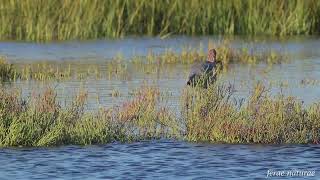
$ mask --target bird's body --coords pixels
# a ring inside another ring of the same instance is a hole
[[[187,83],[187,85],[196,86],[200,86],[204,88],[205,88],[209,87],[207,86],[215,82],[216,78],[217,68],[216,54],[217,54],[215,49],[210,49],[208,52],[207,61],[201,64],[197,64],[192,67],[191,70]]]
[[[198,85],[204,88],[208,88],[206,87],[216,81],[216,62],[207,61],[201,64],[196,64],[192,66],[190,74],[188,78],[187,85],[195,86]]]

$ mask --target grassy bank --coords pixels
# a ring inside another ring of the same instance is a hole
[[[225,1],[219,0],[215,1],[207,0],[203,0],[200,2],[196,0],[177,0],[159,1],[153,0],[149,1],[145,0],[134,1],[124,0],[89,0],[71,1],[53,0],[49,1],[43,0],[29,0],[25,1],[13,0],[0,2],[0,39],[32,40],[41,41],[76,39],[88,39],[112,37],[119,37],[129,35],[159,35],[163,37],[173,34],[202,35],[221,34],[238,34],[257,35],[261,34],[272,35],[315,34],[320,34],[320,2],[316,0],[273,0],[269,1],[257,0],[237,0]]]
[[[157,87],[143,86],[134,93],[134,98],[124,103],[109,109],[102,108],[93,112],[84,111],[87,93],[82,91],[75,97],[74,101],[67,106],[62,108],[57,100],[54,90],[49,88],[38,94],[33,94],[28,98],[21,98],[20,91],[1,89],[0,94],[0,146],[4,147],[13,146],[50,146],[74,144],[80,145],[97,144],[104,144],[117,141],[126,142],[163,138],[171,138],[196,142],[227,143],[258,143],[267,144],[294,143],[320,143],[320,110],[319,102],[307,107],[294,97],[286,97],[282,95],[275,97],[270,96],[263,85],[257,84],[251,95],[246,101],[236,100],[233,95],[234,90],[232,86],[224,86],[216,85],[211,87],[207,90],[186,88],[181,98],[181,115],[178,116],[165,105],[161,105],[161,94]]]

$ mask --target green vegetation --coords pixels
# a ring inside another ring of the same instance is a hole
[[[266,87],[258,82],[249,98],[245,100],[236,100],[233,96],[234,90],[232,86],[215,86],[211,87],[207,90],[199,89],[193,89],[184,93],[183,100],[184,104],[183,109],[183,116],[186,122],[186,139],[195,142],[203,141],[217,143],[221,142],[226,143],[319,143],[320,141],[320,106],[319,102],[307,107],[300,101],[293,97],[286,97],[280,94],[275,97],[271,97],[268,92]]]
[[[88,93],[81,92],[68,107],[62,108],[56,100],[56,95],[53,89],[49,88],[39,95],[35,95],[27,100],[21,99],[18,91],[7,91],[1,88],[0,95],[0,146],[48,146],[72,144],[84,145],[93,144],[103,144],[118,141],[126,142],[135,140],[168,137],[177,137],[177,128],[171,128],[177,126],[172,119],[172,115],[168,111],[166,107],[155,107],[157,101],[158,93],[157,89],[150,87],[142,87],[139,91],[135,93],[135,98],[122,105],[118,108],[106,109],[101,109],[95,113],[84,111],[84,104]]]
[[[8,63],[5,59],[4,57],[0,57],[0,82],[7,81],[9,81],[15,79],[16,75],[15,70],[13,67],[13,65]]]
[[[136,1],[124,0],[84,0],[74,1],[52,0],[30,0],[26,1],[10,0],[10,1],[0,1],[0,39],[31,40],[42,41],[76,39],[89,39],[113,37],[120,37],[128,35],[159,35],[164,38],[172,34],[203,35],[232,34],[263,35],[274,35],[319,34],[320,20],[320,1],[316,0],[273,0],[269,1],[259,0],[232,0],[228,1],[220,0],[203,0],[200,2],[197,0],[166,0],[162,1],[152,0],[140,0]]]
[[[249,98],[243,101],[235,101],[233,94],[234,90],[232,86],[213,85],[207,89],[186,88],[182,96],[181,115],[177,116],[165,105],[161,105],[161,94],[157,88],[144,85],[134,93],[134,98],[120,105],[108,109],[102,108],[94,112],[84,111],[87,93],[82,91],[76,96],[74,101],[66,107],[62,108],[56,100],[56,95],[53,89],[49,88],[39,95],[34,95],[26,99],[22,99],[18,90],[7,90],[2,88],[0,92],[0,146],[4,147],[11,146],[51,146],[73,144],[81,145],[110,143],[116,141],[127,142],[151,139],[170,138],[197,142],[228,143],[320,143],[320,107],[318,102],[306,108],[297,98],[280,95],[274,98],[269,95],[263,85],[257,84]]]
[[[278,64],[283,62],[287,62],[288,56],[283,52],[281,53],[266,49],[259,51],[252,47],[244,47],[241,49],[232,48],[230,41],[224,40],[218,45],[213,44],[213,42],[209,42],[209,47],[217,49],[217,60],[222,62],[224,70],[227,70],[229,64],[234,63],[252,64],[265,63],[270,65],[274,64]],[[145,62],[148,64],[154,64],[158,65],[167,64],[174,64],[178,63],[183,64],[190,64],[201,61],[205,61],[207,57],[207,52],[205,52],[203,46],[200,44],[199,48],[184,48],[180,53],[176,53],[169,49],[164,52],[163,54],[157,55],[151,52],[144,58],[133,57],[132,62],[137,63]]]

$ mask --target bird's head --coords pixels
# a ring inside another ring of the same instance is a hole
[[[207,61],[211,62],[215,62],[216,60],[216,56],[217,54],[215,49],[210,49],[208,52]]]

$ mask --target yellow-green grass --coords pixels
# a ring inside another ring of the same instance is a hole
[[[15,80],[17,76],[16,72],[12,64],[8,63],[5,58],[0,56],[0,82],[8,81],[13,80]]]
[[[166,107],[156,106],[158,99],[158,90],[152,87],[142,87],[135,95],[134,99],[117,107],[106,109],[102,108],[94,112],[86,112],[84,111],[87,94],[86,92],[81,91],[75,99],[69,106],[62,108],[56,100],[56,94],[53,89],[49,88],[37,95],[33,94],[30,98],[26,99],[21,98],[19,91],[15,90],[11,90],[1,89],[0,94],[0,146],[4,147],[9,146],[51,146],[73,144],[81,145],[96,144],[104,144],[116,141],[127,142],[145,139],[149,139],[169,137],[178,137],[177,126],[170,112]]]
[[[220,0],[203,0],[199,2],[198,0],[165,0],[161,1],[153,0],[139,0],[135,1],[127,0],[81,0],[77,1],[65,0],[27,0],[23,1],[17,0],[10,0],[6,1],[0,1],[0,39],[32,40],[39,41],[76,39],[91,39],[113,37],[122,37],[128,35],[159,35],[164,38],[173,34],[204,35],[230,34],[249,35],[298,35],[319,34],[320,20],[320,2],[316,0],[272,0],[268,1],[260,0],[232,0],[228,1]]]
[[[227,40],[223,40],[221,43],[216,45],[209,42],[209,48],[215,48],[217,52],[217,61],[222,62],[224,69],[227,69],[229,64],[233,63],[252,64],[265,63],[270,65],[279,63],[288,62],[289,58],[288,54],[285,52],[278,52],[274,50],[268,49],[262,49],[258,50],[253,46],[249,46],[239,49],[231,47],[231,43]],[[183,48],[181,52],[177,53],[170,49],[165,50],[165,52],[160,54],[156,54],[150,51],[146,57],[142,57],[136,56],[132,58],[131,62],[140,64],[143,63],[160,65],[175,64],[179,63],[182,64],[190,64],[198,62],[205,61],[208,55],[201,44],[198,48]]]
[[[85,91],[80,91],[73,102],[65,107],[61,107],[57,100],[55,91],[49,88],[39,94],[34,94],[28,98],[21,98],[19,90],[5,89],[1,88],[0,95],[0,146],[4,147],[13,146],[50,146],[76,144],[74,145],[104,144],[117,141],[124,142],[163,138],[183,140],[195,142],[226,143],[244,143],[277,144],[290,143],[299,144],[320,142],[320,110],[319,102],[306,106],[296,98],[279,95],[275,97],[269,95],[265,86],[257,84],[247,100],[238,100],[233,96],[234,90],[233,86],[220,85],[216,84],[206,89],[187,87],[181,97],[181,114],[177,115],[166,105],[161,103],[161,94],[158,88],[151,86],[144,85],[133,94],[134,98],[122,104],[107,109],[102,107],[94,111],[85,111],[85,106],[87,95]]]
[[[320,143],[320,101],[306,107],[301,101],[294,97],[286,97],[280,94],[274,98],[268,93],[268,89],[259,82],[254,88],[250,96],[245,100],[238,100],[233,97],[234,90],[232,86],[222,86],[216,85],[211,87],[207,90],[199,89],[198,88],[185,91],[183,98],[182,113],[185,121],[186,129],[186,140],[197,142],[202,141],[216,143],[253,143],[272,144],[295,143]]]

